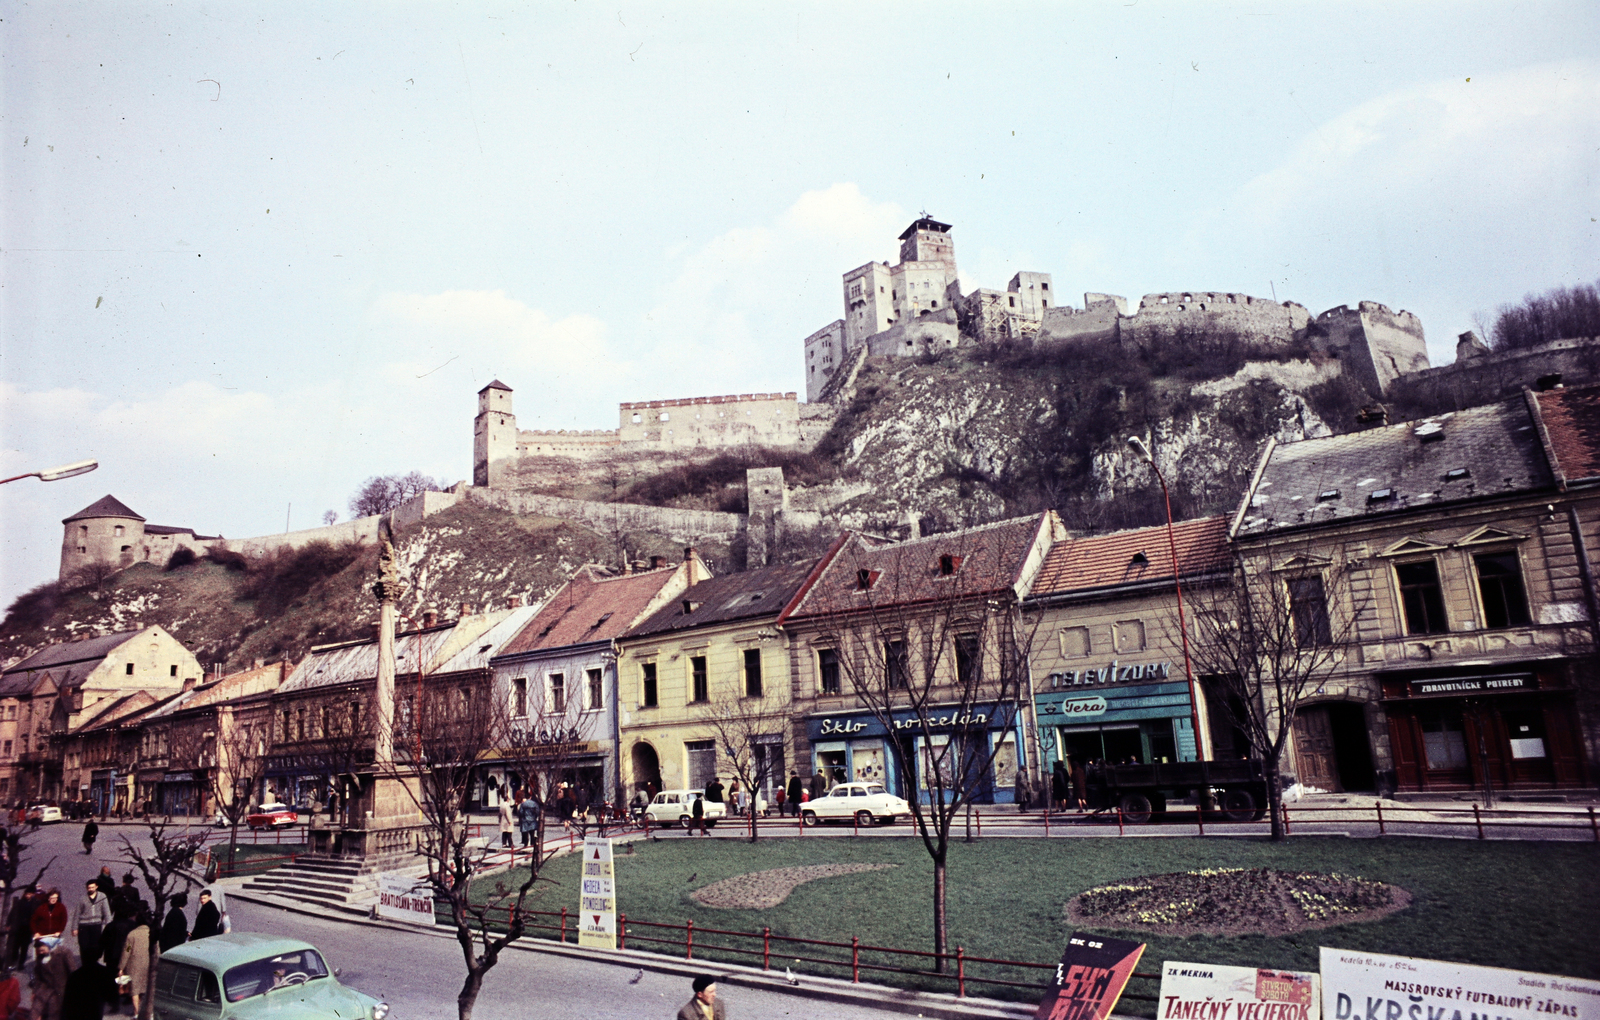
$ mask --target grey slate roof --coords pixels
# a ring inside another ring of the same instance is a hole
[[[1525,398],[1359,432],[1280,445],[1271,449],[1256,481],[1246,493],[1237,516],[1236,535],[1249,536],[1305,526],[1403,513],[1409,510],[1467,503],[1551,487],[1554,482]]]
[[[802,563],[769,567],[727,575],[702,581],[688,588],[675,599],[626,633],[624,639],[766,616],[777,616],[804,583],[817,561],[813,559]],[[686,613],[683,606],[686,601],[697,604],[693,611]]]
[[[93,518],[125,518],[143,521],[147,519],[133,511],[113,496],[108,494],[96,502],[63,520],[64,524],[73,520]]]
[[[48,672],[58,689],[76,686],[117,648],[143,631],[129,630],[76,642],[67,642],[49,646],[8,667],[0,678],[0,697],[17,696],[31,690],[41,674]]]

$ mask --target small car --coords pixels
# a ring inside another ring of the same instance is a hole
[[[388,1004],[341,984],[314,946],[298,940],[260,933],[234,932],[189,942],[162,954],[157,966],[153,1013],[158,1020],[186,1020],[191,1017],[224,1020],[265,1017],[275,1020],[315,1020],[337,1017],[346,1020],[383,1020],[390,1013]]]
[[[42,824],[47,823],[56,823],[64,821],[64,815],[60,806],[49,804],[40,804],[30,808],[27,813],[27,818],[31,821],[36,821]]]
[[[860,825],[871,825],[879,821],[889,825],[912,814],[908,801],[887,792],[881,784],[862,782],[836,784],[827,795],[804,803],[801,807],[802,824],[813,826],[822,821],[836,821],[853,820]]]
[[[298,824],[298,815],[294,809],[283,803],[267,803],[260,806],[259,810],[246,816],[246,825],[252,830],[267,828],[282,828]]]
[[[703,790],[666,790],[657,794],[645,811],[646,816],[653,825],[669,826],[675,822],[680,822],[687,826],[693,819],[693,805],[696,800],[703,800]],[[708,826],[715,826],[716,822],[726,816],[727,811],[725,803],[704,802],[703,817]]]

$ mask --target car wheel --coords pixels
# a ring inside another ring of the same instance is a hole
[[[1149,821],[1152,813],[1152,805],[1150,799],[1146,795],[1138,793],[1127,793],[1121,798],[1120,805],[1123,817],[1129,824],[1142,824]]]
[[[1224,817],[1233,822],[1249,822],[1255,814],[1254,800],[1248,790],[1227,790],[1222,796],[1222,805]]]
[[[683,827],[688,828],[692,821],[691,815],[681,815],[679,818],[679,822]]]
[[[814,827],[819,824],[819,820],[814,811],[803,811],[801,817],[802,824],[806,826]]]
[[[856,824],[861,827],[870,827],[875,823],[870,811],[865,810],[857,811],[855,816]]]

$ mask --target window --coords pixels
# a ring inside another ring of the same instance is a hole
[[[125,665],[125,675],[134,675],[134,665],[131,661]]]
[[[304,740],[306,733],[306,711],[304,708],[297,710],[295,718],[296,728],[296,740]]]
[[[1485,626],[1492,629],[1526,625],[1531,622],[1517,554],[1512,552],[1480,554],[1474,557],[1483,605]]]
[[[170,665],[169,676],[174,677],[178,676],[178,668],[176,664]]]
[[[361,706],[359,701],[353,701],[349,703],[349,731],[352,736],[361,733]]]
[[[1291,614],[1294,624],[1297,643],[1303,646],[1331,642],[1331,630],[1326,601],[1323,579],[1319,575],[1300,578],[1290,578],[1287,583]]]
[[[552,712],[557,714],[564,713],[566,706],[565,675],[557,672],[549,675],[550,693],[550,704]]]
[[[818,651],[818,663],[821,693],[825,695],[836,695],[841,692],[840,677],[840,668],[837,651],[832,649],[824,649]]]
[[[895,640],[885,642],[885,651],[886,683],[890,689],[906,689],[909,685],[909,660],[905,641]]]
[[[642,422],[642,415],[638,413],[634,413],[631,417],[631,422],[637,424]]]
[[[979,636],[975,634],[959,635],[955,638],[955,657],[957,681],[963,685],[979,682],[981,678],[981,646]]]
[[[524,676],[512,680],[512,711],[514,717],[522,718],[527,716],[527,680]]]
[[[939,567],[938,571],[940,576],[953,576],[959,568],[961,561],[961,557],[956,556],[949,554],[942,554],[939,558]]]
[[[1433,711],[1419,714],[1418,721],[1422,730],[1426,764],[1429,769],[1465,768],[1469,765],[1462,723],[1459,713],[1448,709],[1438,709]]]
[[[708,700],[708,686],[707,661],[704,656],[696,656],[690,658],[691,676],[691,702],[704,702]]]
[[[599,710],[603,708],[603,671],[598,668],[589,668],[586,673],[589,700],[588,705],[589,710]]]
[[[1408,634],[1448,633],[1448,626],[1436,564],[1432,559],[1420,562],[1396,565],[1396,573],[1400,589],[1407,630]]]
[[[652,708],[658,706],[658,690],[656,666],[654,662],[642,664],[642,707],[648,707]]]
[[[762,678],[760,649],[744,649],[743,656],[745,683],[745,693],[747,697],[762,697]]]
[[[3,744],[3,756],[9,759],[11,757],[13,748],[13,741],[7,739]]]
[[[1091,654],[1092,647],[1088,627],[1070,627],[1062,630],[1061,635],[1062,656],[1067,657],[1085,657]]]
[[[123,537],[125,530],[124,526],[118,525],[114,527],[114,537]]]
[[[1123,620],[1116,623],[1114,629],[1114,643],[1116,651],[1120,653],[1143,650],[1146,646],[1145,628],[1141,620]]]

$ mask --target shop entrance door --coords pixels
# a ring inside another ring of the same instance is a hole
[[[1340,783],[1334,746],[1332,726],[1327,705],[1318,705],[1299,709],[1296,713],[1293,728],[1295,771],[1298,781],[1303,785],[1331,792],[1340,792],[1343,788]]]
[[[651,745],[642,742],[635,744],[631,752],[633,780],[635,791],[643,789],[653,794],[662,790],[662,785],[658,755]]]

